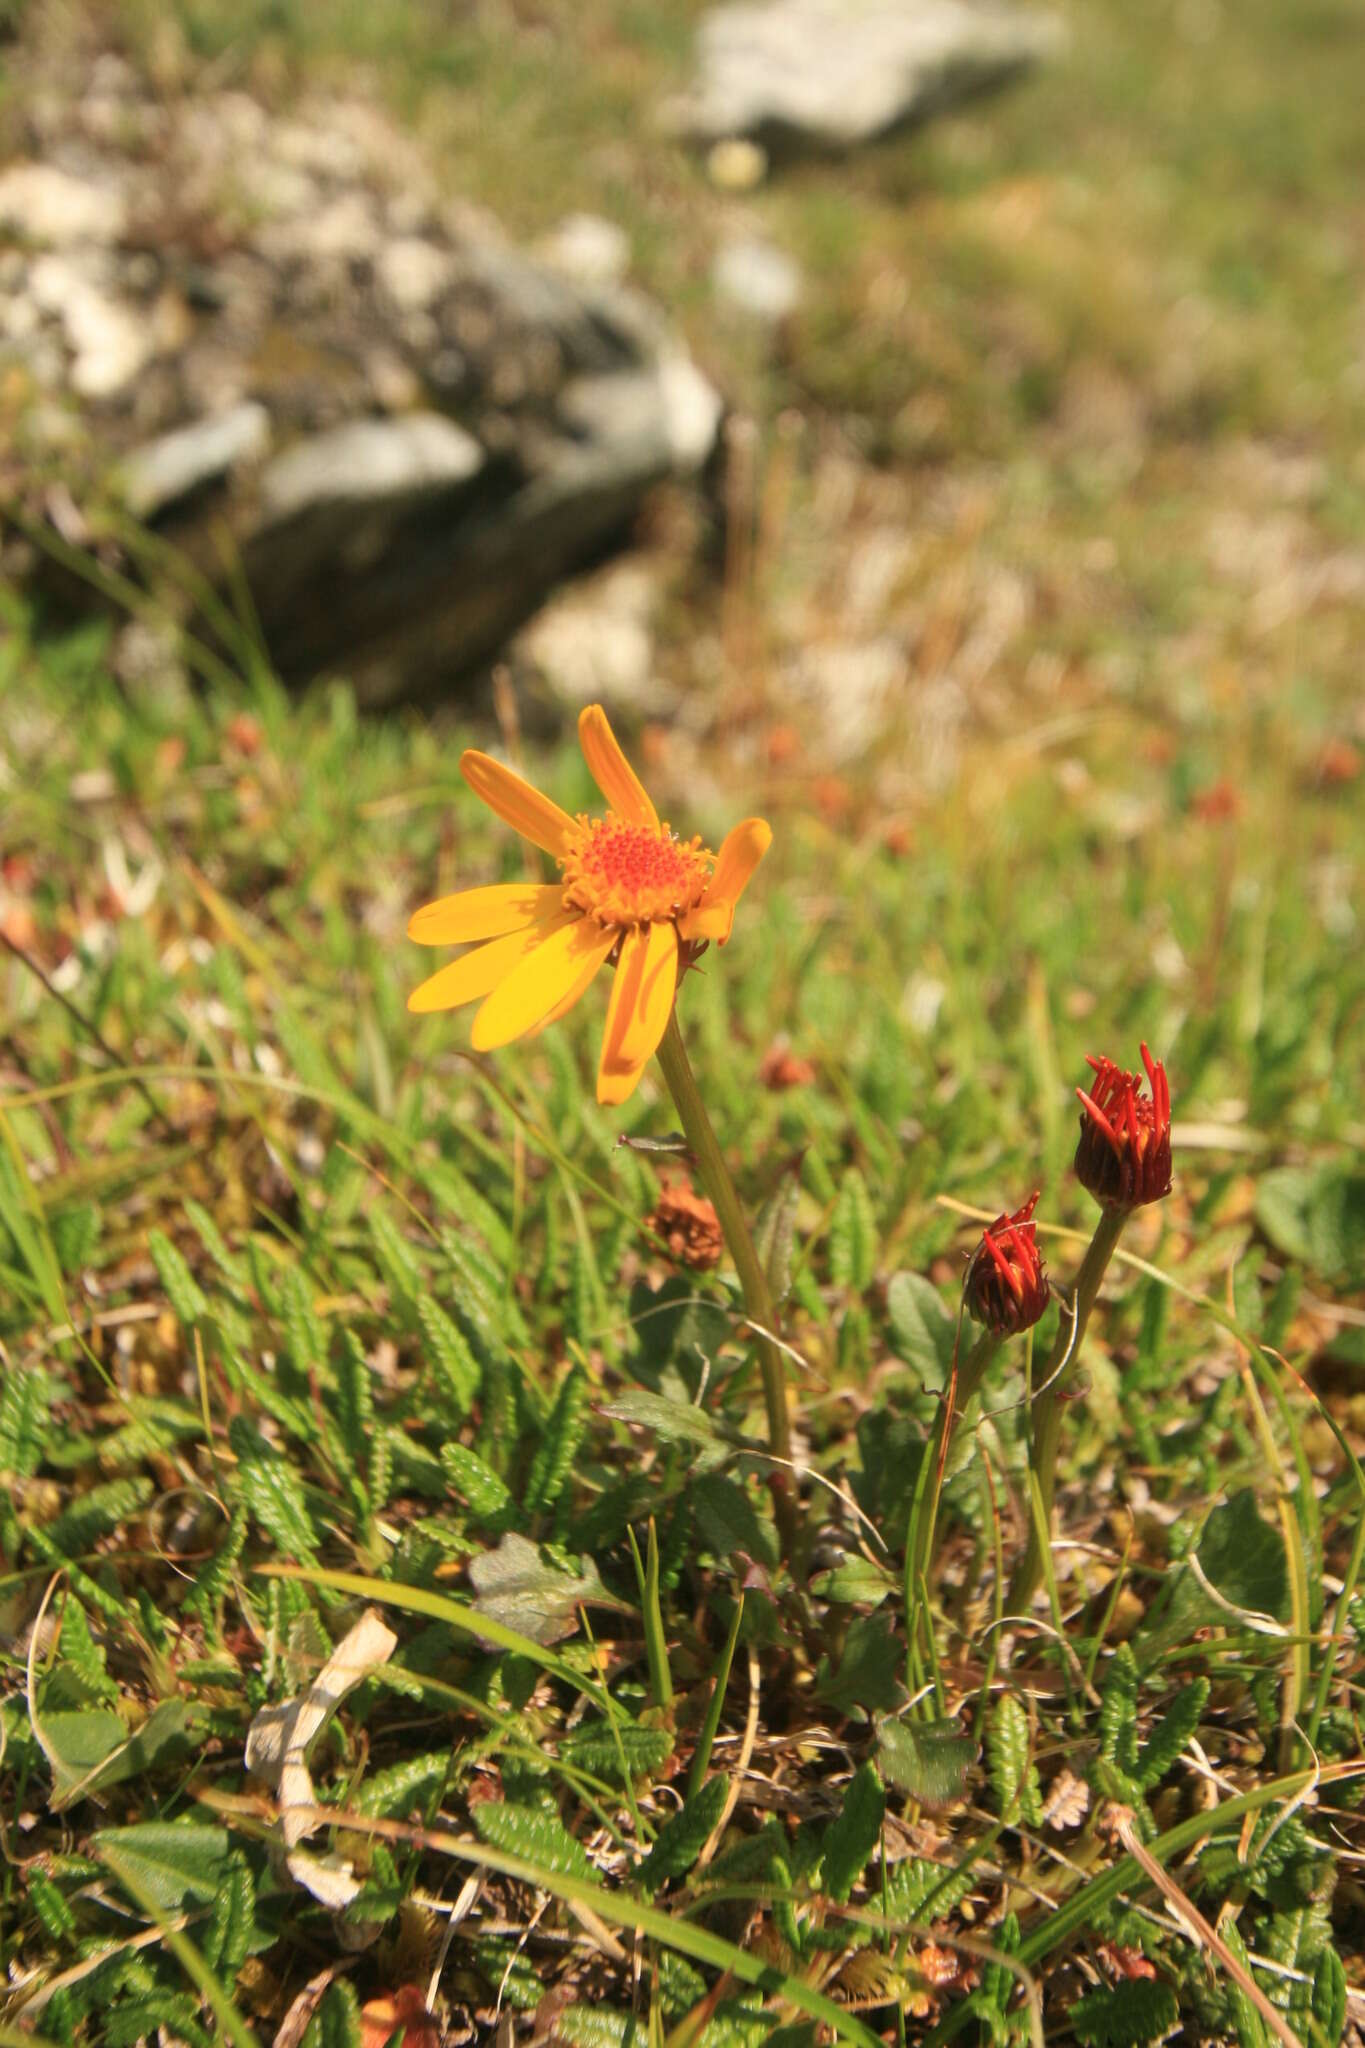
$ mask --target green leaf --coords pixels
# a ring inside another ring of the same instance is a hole
[[[63,1943],[75,1935],[77,1922],[72,1907],[58,1886],[37,1868],[30,1865],[24,1878],[31,1906],[49,1940],[55,1943]]]
[[[781,1305],[789,1290],[795,1220],[801,1192],[799,1174],[793,1172],[785,1175],[759,1212],[754,1231],[754,1248],[767,1279],[774,1304]]]
[[[937,1290],[926,1277],[912,1272],[902,1272],[893,1277],[887,1288],[887,1311],[890,1337],[897,1355],[913,1370],[924,1386],[945,1387],[951,1368],[956,1324]]]
[[[474,1451],[459,1443],[446,1443],[441,1446],[440,1461],[453,1489],[467,1502],[479,1520],[485,1522],[502,1513],[511,1503],[511,1494],[501,1477]]]
[[[855,1167],[846,1173],[836,1201],[830,1225],[829,1252],[830,1273],[835,1283],[857,1293],[865,1292],[871,1285],[876,1269],[877,1237],[871,1200],[865,1182]]]
[[[235,1977],[247,1954],[252,1934],[255,1905],[255,1887],[250,1869],[242,1852],[236,1849],[230,1856],[222,1884],[215,1894],[210,1919],[202,1941],[203,1954],[210,1968],[231,1978]]]
[[[1136,1661],[1129,1645],[1123,1642],[1115,1652],[1102,1693],[1100,1719],[1101,1757],[1127,1774],[1135,1773],[1137,1760],[1137,1705],[1140,1681]]]
[[[577,1571],[546,1563],[536,1545],[516,1533],[507,1533],[495,1549],[472,1560],[468,1573],[476,1591],[476,1609],[543,1646],[574,1632],[579,1604],[606,1606],[622,1613],[632,1610],[605,1590],[592,1559],[579,1559]]]
[[[1365,1173],[1334,1163],[1318,1167],[1289,1167],[1272,1170],[1258,1177],[1255,1212],[1258,1224],[1277,1249],[1329,1279],[1348,1284],[1365,1272]]]
[[[233,1844],[226,1829],[194,1823],[145,1822],[131,1826],[98,1830],[92,1840],[96,1853],[114,1850],[144,1894],[163,1912],[172,1915],[188,1905],[204,1906],[214,1899],[227,1874]]]
[[[36,1472],[42,1457],[51,1383],[47,1375],[40,1370],[11,1368],[0,1380],[0,1473],[26,1478]]]
[[[1111,1989],[1095,1990],[1073,2003],[1066,2018],[1077,2038],[1095,2048],[1141,2048],[1141,2044],[1158,2040],[1175,2026],[1180,2015],[1175,1989],[1161,1980],[1140,1978],[1127,1981]]]
[[[596,1880],[596,1872],[583,1848],[555,1813],[505,1802],[488,1802],[473,1808],[473,1818],[479,1838],[496,1849],[519,1857],[540,1869],[589,1881]]]
[[[193,1275],[183,1255],[164,1233],[158,1230],[148,1232],[148,1248],[167,1297],[178,1320],[188,1329],[208,1318],[209,1304]]]
[[[378,1261],[393,1295],[400,1300],[414,1304],[423,1292],[422,1273],[414,1252],[384,1207],[375,1207],[370,1213],[368,1222]]]
[[[415,1808],[421,1810],[433,1789],[445,1783],[451,1767],[449,1751],[439,1750],[404,1759],[369,1776],[350,1801],[355,1810],[374,1817],[404,1817]]]
[[[855,1773],[845,1793],[841,1811],[825,1832],[822,1849],[823,1887],[830,1897],[841,1903],[846,1902],[879,1841],[886,1803],[884,1788],[873,1764],[863,1763]]]
[[[318,2012],[320,2048],[363,2048],[364,2033],[358,1998],[354,1988],[346,1978],[336,1978],[329,1985]]]
[[[454,1413],[461,1418],[469,1414],[478,1395],[482,1371],[465,1336],[430,1294],[422,1294],[417,1300],[417,1314],[426,1342],[427,1352],[441,1388]]]
[[[1282,1532],[1260,1516],[1252,1488],[1243,1488],[1209,1514],[1196,1552],[1201,1569],[1216,1593],[1236,1609],[1267,1615],[1280,1620],[1287,1618],[1289,1607],[1288,1569]]]
[[[568,1373],[559,1389],[526,1483],[523,1504],[528,1516],[545,1511],[558,1499],[584,1435],[587,1421],[588,1393],[587,1377],[582,1367],[575,1365]]]
[[[1157,1785],[1183,1752],[1198,1726],[1209,1696],[1209,1680],[1200,1676],[1182,1688],[1174,1697],[1164,1716],[1138,1754],[1136,1765],[1136,1776],[1143,1791],[1149,1791]]]
[[[1342,1960],[1335,1947],[1330,1944],[1321,1951],[1314,1973],[1311,1997],[1311,2013],[1322,2033],[1326,2048],[1337,2048],[1344,2030],[1347,2006],[1347,1980]]]
[[[718,1775],[709,1779],[663,1825],[637,1873],[638,1882],[647,1893],[652,1893],[689,1871],[723,1815],[728,1793],[725,1777]]]
[[[599,1717],[583,1723],[561,1739],[558,1751],[563,1763],[610,1782],[620,1783],[623,1756],[625,1767],[631,1778],[651,1775],[661,1769],[673,1752],[673,1740],[667,1729],[641,1726],[632,1722],[619,1723],[614,1732],[609,1721]]]
[[[811,1581],[811,1591],[818,1598],[843,1605],[877,1607],[898,1590],[896,1582],[888,1571],[872,1560],[850,1552],[843,1563],[815,1576]]]
[[[883,1776],[931,1808],[943,1808],[964,1798],[967,1775],[977,1756],[977,1744],[952,1721],[923,1722],[886,1720],[878,1727],[878,1751]]]
[[[556,2035],[576,2048],[649,2048],[649,2031],[645,2021],[627,2012],[599,2006],[570,2005],[560,2013],[555,2022]]]
[[[280,1286],[281,1309],[288,1355],[299,1374],[319,1371],[326,1363],[329,1348],[326,1328],[316,1309],[312,1284],[302,1266],[290,1266],[283,1275]]]
[[[856,1617],[849,1625],[836,1670],[826,1655],[820,1659],[815,1682],[816,1695],[843,1713],[863,1713],[869,1720],[874,1712],[895,1710],[903,1694],[900,1678],[905,1654],[887,1619],[879,1614]]]
[[[239,1462],[235,1478],[236,1491],[262,1529],[276,1544],[285,1557],[313,1561],[317,1554],[317,1544],[307,1510],[301,1483],[291,1463],[267,1441],[245,1416],[237,1415],[229,1425],[229,1445]]]
[[[738,1553],[775,1568],[779,1556],[776,1536],[771,1523],[762,1517],[741,1481],[720,1473],[705,1473],[694,1478],[687,1489],[701,1545],[721,1559]]]
[[[721,1445],[723,1441],[716,1423],[706,1411],[694,1405],[642,1390],[632,1390],[599,1405],[601,1413],[614,1419],[650,1428],[664,1442],[686,1442],[709,1447]]]
[[[1021,1818],[1033,1826],[1041,1825],[1041,1794],[1032,1755],[1028,1714],[1016,1694],[1006,1691],[999,1696],[987,1728],[987,1747],[990,1775],[999,1817],[1008,1825],[1016,1825]]]

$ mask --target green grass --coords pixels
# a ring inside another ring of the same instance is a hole
[[[593,1104],[600,996],[531,1045],[472,1058],[463,1018],[410,1018],[404,996],[432,963],[402,936],[411,908],[453,887],[521,875],[522,852],[460,781],[458,721],[358,720],[342,685],[293,703],[260,677],[161,702],[113,682],[104,626],[56,641],[11,597],[0,622],[0,1579],[0,1952],[11,1986],[0,2024],[64,2042],[273,2037],[293,1999],[326,1969],[312,2039],[355,2042],[364,2001],[413,1984],[480,2039],[501,2005],[583,2042],[854,2038],[1155,2040],[1170,2028],[1253,2045],[1271,2037],[1247,1984],[1306,2042],[1339,2038],[1345,1990],[1365,1983],[1357,1904],[1364,1214],[1360,746],[1359,168],[1346,6],[1239,8],[1200,44],[1198,9],[1076,8],[1070,66],[989,108],[832,169],[800,166],[745,203],[802,258],[812,287],[785,348],[767,355],[713,321],[703,279],[729,205],[633,114],[684,72],[686,13],[547,3],[518,38],[510,9],[182,10],[188,48],[230,77],[342,75],[353,60],[419,121],[455,180],[529,234],[579,204],[626,218],[642,272],[759,428],[760,540],[751,577],[668,552],[660,667],[724,707],[708,740],[652,735],[648,780],[667,816],[708,836],[761,809],[776,837],[727,948],[682,990],[683,1035],[750,1215],[786,1201],[794,1228],[782,1322],[807,1479],[796,1568],[779,1556],[756,1370],[725,1275],[670,1274],[647,1222],[665,1167],[616,1141],[676,1126],[656,1076],[617,1114]],[[905,1599],[904,1553],[977,1223],[1041,1190],[1040,1238],[1057,1285],[1070,1285],[1096,1213],[1068,1172],[1086,1052],[1133,1064],[1142,1038],[1167,1062],[1176,1101],[1175,1193],[1127,1228],[1063,1411],[1056,1550],[1032,1621],[998,1626],[1030,1523],[1026,1347],[999,1356],[949,1460],[925,1605]],[[274,1805],[244,1764],[252,1717],[303,1692],[368,1605],[398,1638],[317,1737],[308,1764],[331,1848],[364,1886],[337,1921],[272,1854]],[[882,633],[904,646],[906,687],[879,746],[827,773],[827,708],[787,684],[810,649]],[[526,765],[571,811],[593,802],[582,760],[565,746]],[[1212,1951],[1165,1910],[1143,1847],[1217,1930]],[[868,615],[857,565],[888,533],[908,544]],[[815,1074],[784,1093],[760,1077],[780,1036]],[[447,1910],[481,1872],[446,1947]],[[152,18],[117,13],[139,50]]]

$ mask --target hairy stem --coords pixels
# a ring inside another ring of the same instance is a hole
[[[1127,1211],[1105,1208],[1074,1283],[1070,1315],[1064,1313],[1052,1351],[1041,1375],[1045,1389],[1033,1401],[1030,1461],[1039,1486],[1044,1509],[1044,1526],[1050,1528],[1063,1403],[1076,1370],[1086,1327],[1104,1275],[1127,1218]],[[1042,1577],[1043,1557],[1039,1529],[1031,1526],[1026,1553],[1011,1582],[1008,1604],[1012,1612],[1026,1612]]]
[[[758,1256],[736,1191],[683,1045],[675,1008],[657,1052],[684,1133],[696,1160],[703,1185],[712,1202],[740,1282],[747,1317],[754,1327],[766,1410],[769,1446],[775,1459],[782,1461],[774,1475],[774,1494],[784,1538],[789,1534],[791,1496],[790,1477],[790,1430],[783,1358],[775,1340],[776,1320],[768,1282]]]

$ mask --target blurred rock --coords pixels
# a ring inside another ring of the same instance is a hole
[[[62,472],[79,518],[116,495],[213,583],[223,579],[223,535],[246,572],[269,654],[283,675],[303,680],[329,667],[350,676],[364,702],[442,693],[493,656],[558,583],[627,537],[646,494],[665,478],[699,473],[712,452],[723,406],[657,308],[622,281],[630,249],[611,222],[572,216],[537,260],[509,244],[486,215],[445,197],[410,141],[373,107],[337,97],[311,100],[280,121],[243,90],[156,94],[128,66],[92,50],[89,65],[40,76],[38,59],[15,58],[15,103],[28,108],[27,160],[0,169],[0,375],[19,375],[46,407],[68,406],[84,429]],[[52,516],[51,484],[33,436],[0,449],[0,492],[39,520]],[[0,534],[0,574],[42,576],[64,601],[86,601],[41,555]]]
[[[1000,85],[1061,48],[1063,31],[1057,19],[992,0],[767,0],[767,4],[737,4],[715,8],[703,18],[699,36],[697,81],[692,96],[671,111],[672,125],[708,144],[731,137],[753,137],[771,148],[847,149],[932,115],[980,92]]]
[[[730,242],[719,250],[713,266],[712,281],[717,297],[726,305],[763,324],[775,326],[794,312],[801,298],[801,277],[796,262],[772,244],[754,237]]]
[[[654,673],[655,621],[660,596],[657,572],[647,560],[627,557],[554,597],[519,634],[512,648],[516,658],[538,674],[559,704],[572,712],[595,700],[642,717],[666,717],[676,706],[676,693]]]
[[[710,181],[717,189],[732,192],[743,192],[755,189],[763,182],[768,170],[767,152],[756,143],[742,138],[727,138],[714,143],[707,156],[707,171]]]

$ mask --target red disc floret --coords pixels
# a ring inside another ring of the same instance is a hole
[[[999,1338],[1014,1335],[1037,1324],[1049,1302],[1049,1285],[1032,1218],[1040,1194],[1036,1191],[1018,1212],[1003,1214],[984,1230],[968,1271],[965,1294],[967,1312]]]
[[[1074,1165],[1080,1182],[1104,1207],[1127,1210],[1159,1200],[1169,1194],[1172,1182],[1169,1084],[1162,1063],[1153,1060],[1144,1042],[1141,1054],[1151,1094],[1144,1092],[1141,1076],[1119,1069],[1110,1059],[1087,1056],[1095,1077],[1090,1089],[1076,1089],[1082,1107],[1080,1134]]]
[[[679,916],[698,903],[715,862],[698,837],[686,842],[674,836],[666,824],[657,829],[624,821],[611,812],[601,820],[578,819],[579,831],[562,859],[566,906],[580,910],[604,924],[626,927]]]

